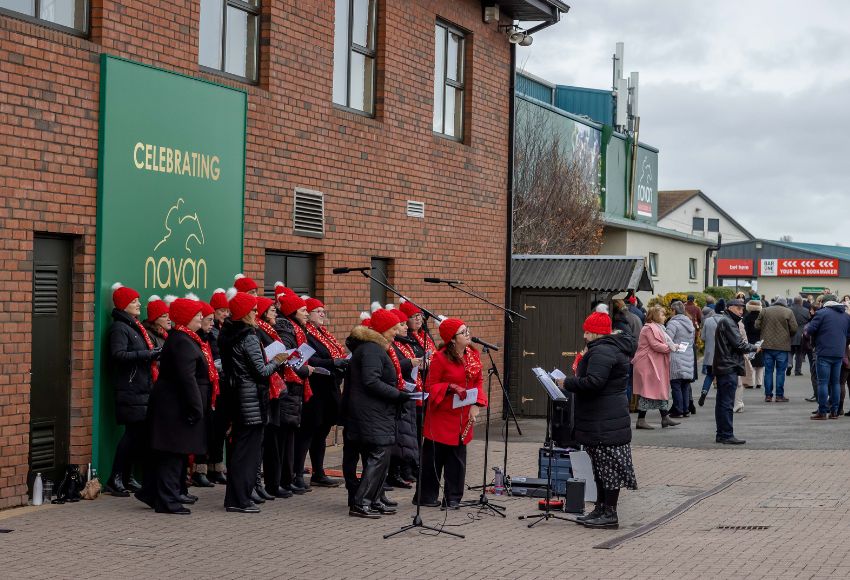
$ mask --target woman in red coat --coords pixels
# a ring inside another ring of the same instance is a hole
[[[473,426],[480,412],[480,408],[489,404],[483,388],[482,367],[478,353],[471,345],[471,335],[463,320],[447,318],[440,323],[439,331],[443,344],[432,357],[425,390],[429,394],[423,427],[424,441],[422,459],[421,505],[433,507],[440,505],[438,499],[441,476],[444,480],[443,506],[457,510],[464,491],[466,460],[466,446],[473,438]],[[470,389],[478,389],[474,404],[456,408],[452,407],[456,395],[462,400]]]

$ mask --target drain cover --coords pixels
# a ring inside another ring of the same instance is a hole
[[[719,525],[716,529],[725,530],[734,530],[732,531],[741,530],[766,530],[770,528],[770,526],[762,525]]]

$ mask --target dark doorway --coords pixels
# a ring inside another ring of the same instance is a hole
[[[316,256],[308,254],[280,252],[273,252],[269,251],[266,254],[265,265],[264,296],[274,297],[274,285],[276,281],[281,281],[299,295],[307,295],[314,296],[316,287]]]
[[[373,277],[389,285],[390,265],[390,260],[385,258],[373,258],[371,260],[371,266],[373,269],[371,273]],[[373,280],[370,280],[370,303],[379,302],[383,308],[388,302],[388,294],[385,288]]]
[[[69,460],[70,418],[71,342],[73,239],[36,236],[34,240],[32,308],[32,357],[30,407],[31,424],[30,433],[30,466],[32,473],[41,472],[44,477],[57,481]]]

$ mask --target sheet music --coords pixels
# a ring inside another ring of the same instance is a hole
[[[419,371],[419,366],[413,366],[412,369],[411,374],[412,380],[415,384]]]
[[[287,365],[295,369],[301,368],[309,359],[315,353],[315,349],[314,349],[306,343],[303,343],[299,348],[292,351],[287,362]]]
[[[414,392],[412,393],[411,394],[411,400],[421,400],[423,401],[427,399],[429,395],[429,393],[425,392]]]
[[[539,367],[533,367],[532,369],[538,380],[547,392],[550,398],[554,401],[562,401],[566,400],[566,396],[554,382],[551,376],[546,371]]]
[[[411,393],[415,391],[416,388],[416,384],[414,383],[409,382],[405,381],[404,386],[404,388],[406,391]]]
[[[278,354],[287,354],[288,351],[283,343],[279,341],[275,341],[270,344],[264,348],[267,360],[271,360]]]
[[[456,395],[454,395],[453,400],[453,408],[458,408],[475,404],[477,401],[478,392],[478,388],[472,388],[466,390],[466,397],[462,400]]]
[[[555,368],[554,370],[549,373],[550,377],[556,381],[565,379],[566,375],[559,369]]]

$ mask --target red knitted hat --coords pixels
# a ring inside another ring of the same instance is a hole
[[[151,295],[148,300],[147,307],[147,314],[146,321],[151,322],[164,315],[169,313],[169,307],[158,295]]]
[[[450,343],[457,333],[460,327],[465,325],[465,322],[456,318],[444,318],[439,324],[438,330],[443,343],[447,344]]]
[[[307,308],[308,312],[311,312],[318,308],[323,308],[325,307],[324,303],[320,300],[312,297],[305,298],[305,304]]]
[[[400,323],[402,323],[406,324],[409,317],[401,310],[396,308],[392,308],[391,312],[396,315],[399,320]]]
[[[274,305],[274,300],[264,297],[258,297],[257,300],[258,315],[262,316],[268,311],[270,307]]]
[[[610,317],[608,314],[601,312],[592,312],[586,319],[583,324],[583,331],[601,335],[609,335],[612,331],[612,322]]]
[[[282,294],[296,294],[293,290],[285,286],[282,281],[276,281],[274,287],[274,292],[276,297]]]
[[[284,293],[277,296],[280,312],[285,316],[290,316],[300,308],[306,305],[304,300],[300,297],[294,294],[290,294]]]
[[[251,278],[244,275],[245,274],[240,273],[235,276],[234,287],[240,292],[246,293],[253,290],[257,290],[258,286],[256,282]]]
[[[370,327],[378,333],[383,333],[392,328],[400,323],[398,318],[392,311],[382,308],[373,312],[371,316],[371,323]]]
[[[403,297],[400,302],[399,309],[406,315],[408,319],[412,317],[417,314],[421,314],[422,313],[421,309],[406,300]]]
[[[113,302],[116,308],[123,310],[135,299],[139,298],[139,293],[133,289],[125,286],[119,282],[116,282],[112,287],[113,292],[112,296]]]
[[[227,309],[228,306],[225,289],[221,288],[217,288],[213,293],[210,299],[210,306],[216,310],[221,309]]]
[[[215,313],[215,309],[207,302],[199,301],[201,305],[201,309],[202,315],[205,318]]]
[[[234,293],[228,302],[228,307],[230,311],[232,319],[237,321],[243,319],[257,304],[257,297],[240,292],[234,292]]]
[[[202,311],[202,307],[200,301],[195,300],[188,298],[177,298],[169,305],[169,316],[174,323],[180,325],[187,325],[198,313]]]
[[[360,313],[360,317],[361,325],[367,327],[367,328],[371,327],[371,320],[370,313],[365,311]]]
[[[637,302],[636,296],[632,295],[627,298],[628,303],[635,305]]]

